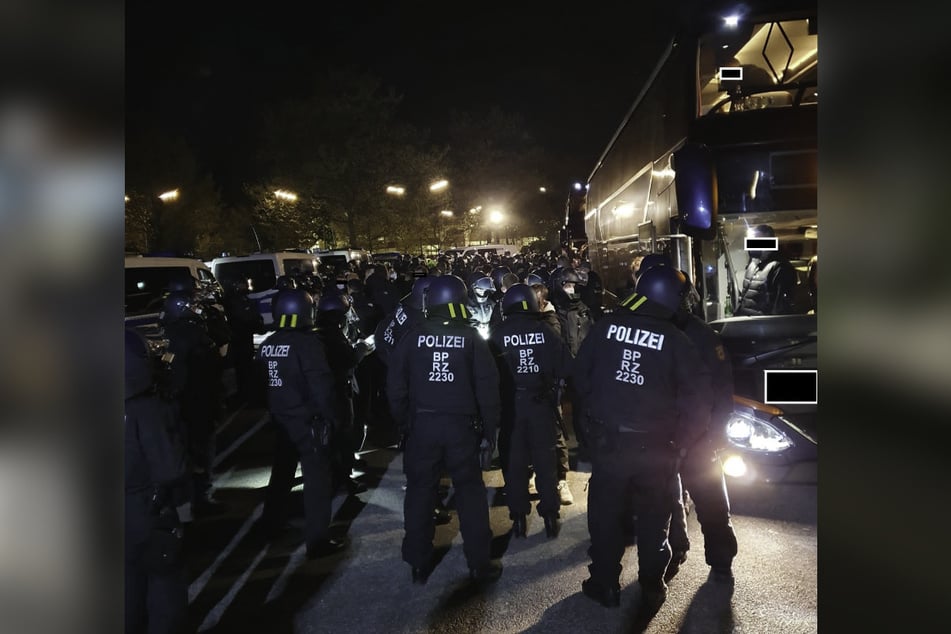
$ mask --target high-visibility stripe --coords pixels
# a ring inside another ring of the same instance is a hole
[[[291,328],[296,328],[297,324],[298,316],[297,314],[293,314],[291,317]]]
[[[468,319],[470,316],[465,306],[465,305],[460,304],[460,306],[463,318],[464,318]]]
[[[524,311],[528,311],[528,308],[527,301],[523,299],[521,303]]]
[[[647,296],[641,296],[633,305],[629,306],[629,310],[633,311],[635,310],[647,300]]]
[[[455,318],[455,310],[452,303],[448,303],[448,307],[450,315],[451,318]]]
[[[627,297],[622,301],[620,303],[621,306],[627,306],[636,296],[637,298],[637,293],[633,293]]]
[[[286,324],[286,315],[281,315],[281,320],[280,318],[279,326],[280,328],[284,328]]]

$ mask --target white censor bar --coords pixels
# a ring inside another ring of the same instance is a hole
[[[778,250],[778,238],[774,237],[746,237],[744,244],[744,250],[774,251]]]
[[[768,404],[817,404],[817,370],[764,370],[765,377],[764,386],[764,402]]]
[[[743,67],[719,67],[719,77],[720,81],[743,81]]]

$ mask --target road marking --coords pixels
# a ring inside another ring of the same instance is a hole
[[[235,582],[221,601],[216,605],[209,612],[199,628],[199,632],[207,630],[217,625],[225,611],[230,605],[257,566],[266,555],[270,545],[268,543],[258,554],[249,566]]]
[[[264,426],[269,418],[269,413],[264,413],[254,426],[239,438],[230,446],[225,450],[217,455],[213,463],[213,467],[217,467],[225,459],[246,441]]]
[[[306,544],[301,544],[292,554],[283,570],[272,586],[265,600],[265,604],[277,599],[284,591],[290,577],[304,562],[306,558]]]
[[[190,604],[199,595],[211,579],[216,571],[235,548],[249,531],[256,520],[261,516],[263,509],[263,502],[257,505],[257,506],[226,547],[221,552],[212,564],[189,586],[188,596]]]

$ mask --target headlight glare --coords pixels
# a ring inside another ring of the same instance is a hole
[[[741,448],[765,452],[778,452],[786,450],[793,444],[786,435],[770,424],[745,413],[735,411],[726,424],[726,432],[728,440],[734,445]]]

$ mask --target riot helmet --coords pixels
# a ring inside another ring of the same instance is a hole
[[[663,306],[673,312],[680,310],[687,291],[687,278],[678,270],[671,266],[655,266],[641,274],[635,286],[635,292]]]
[[[272,313],[277,328],[302,328],[314,326],[314,301],[311,295],[302,289],[284,289],[276,295],[273,301]]]
[[[542,277],[535,273],[530,273],[525,279],[525,283],[530,286],[536,284],[540,284],[545,285],[545,281]]]
[[[665,254],[656,253],[645,255],[642,259],[638,271],[638,278],[647,271],[658,266],[672,266],[672,263],[669,257]]]
[[[476,278],[471,284],[472,292],[476,303],[480,304],[484,304],[491,300],[492,296],[496,289],[493,279],[484,275]]]
[[[502,290],[502,282],[505,275],[512,272],[508,266],[500,266],[493,269],[491,273],[491,277],[495,287],[495,290],[501,292]]]
[[[298,284],[296,279],[288,275],[282,275],[277,278],[276,283],[276,288],[279,290],[292,290],[298,288]]]
[[[522,283],[516,283],[509,288],[502,297],[501,305],[504,316],[516,312],[528,312],[535,313],[539,312],[538,300],[535,292],[530,285]]]
[[[435,316],[454,318],[468,319],[468,312],[465,307],[467,299],[467,290],[465,282],[461,278],[451,275],[435,276],[426,293],[426,298],[424,308],[427,316]]]
[[[168,294],[164,301],[163,307],[159,317],[160,322],[167,324],[176,322],[196,315],[192,309],[192,297],[190,292],[184,291],[176,291]]]
[[[570,266],[564,269],[559,281],[561,288],[570,300],[580,300],[580,291],[579,286],[583,286],[585,282],[575,269]]]
[[[345,294],[333,292],[323,293],[317,303],[316,309],[319,313],[324,312],[336,311],[345,312],[349,310],[351,303],[349,297]]]
[[[405,296],[402,301],[412,308],[420,311],[424,308],[427,291],[435,277],[430,276],[416,278],[414,282],[410,293]]]

